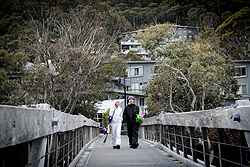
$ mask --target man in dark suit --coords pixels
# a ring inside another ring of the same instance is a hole
[[[139,107],[135,105],[135,98],[133,96],[129,96],[128,99],[129,101],[127,106],[125,107],[123,115],[125,120],[127,124],[128,135],[129,139],[129,143],[130,147],[135,149],[139,146],[138,141],[138,133],[139,127],[136,122],[136,114],[139,114]]]

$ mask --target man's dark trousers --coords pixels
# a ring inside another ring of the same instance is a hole
[[[129,144],[130,146],[137,147],[138,145],[138,130],[139,130],[137,126],[134,126],[134,127],[130,125],[128,125],[127,131],[128,129]]]

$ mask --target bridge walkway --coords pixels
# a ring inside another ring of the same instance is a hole
[[[128,144],[128,140],[127,136],[122,136],[122,140],[121,149],[113,149],[111,143],[111,136],[109,135],[106,143],[103,144],[104,136],[99,136],[97,140],[90,145],[84,152],[82,152],[76,166],[79,167],[139,167],[137,166],[146,167],[184,167],[184,164],[182,162],[178,161],[166,152],[163,151],[157,148],[157,145],[151,144],[143,140],[139,140],[139,147],[136,149],[129,148]]]

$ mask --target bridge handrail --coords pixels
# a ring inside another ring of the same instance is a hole
[[[161,113],[160,115],[152,117],[146,118],[144,120],[142,126],[157,124],[168,125],[182,126],[193,127],[200,127],[215,128],[234,129],[238,130],[249,131],[250,129],[250,107],[241,107],[239,108],[220,108],[209,110],[201,111],[197,111],[181,113]],[[236,121],[233,120],[235,114],[238,114],[240,117],[240,122]]]
[[[156,116],[145,118],[140,130],[140,136],[147,140],[159,143],[170,153],[192,166],[207,166],[205,167],[216,166],[220,167],[229,166],[235,166],[246,167],[250,165],[250,120],[250,107],[247,106],[235,108],[231,107],[223,108],[219,108],[203,111],[197,111],[182,113],[162,113]]]
[[[0,148],[15,145],[29,141],[31,141],[41,137],[47,136],[55,133],[68,131],[76,129],[84,126],[97,127],[100,125],[96,122],[81,115],[73,115],[55,110],[52,111],[42,110],[34,108],[27,108],[12,106],[4,105],[0,105]]]

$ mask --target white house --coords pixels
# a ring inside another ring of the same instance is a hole
[[[239,86],[238,95],[243,99],[249,99],[250,97],[250,75],[249,77],[250,71],[250,60],[234,60],[233,63],[234,63],[235,75],[234,77],[237,81]]]

